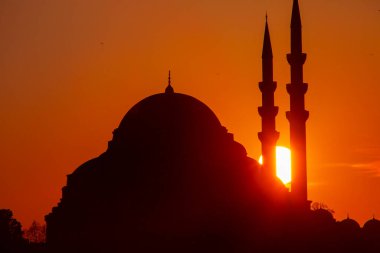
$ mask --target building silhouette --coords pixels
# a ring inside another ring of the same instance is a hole
[[[222,126],[212,110],[198,100],[190,96],[174,92],[171,82],[170,72],[167,86],[164,93],[157,94],[144,99],[131,108],[114,131],[107,150],[98,157],[83,164],[67,177],[67,185],[63,187],[61,200],[46,217],[48,247],[54,252],[126,252],[148,252],[152,251],[179,252],[208,252],[217,250],[221,252],[249,252],[252,248],[276,250],[278,245],[268,245],[268,241],[280,238],[287,232],[286,227],[299,223],[293,214],[292,196],[276,176],[275,169],[275,147],[279,134],[275,128],[275,118],[279,110],[274,104],[274,94],[277,84],[273,80],[273,57],[268,25],[266,21],[262,58],[263,64],[263,81],[259,84],[263,100],[258,112],[262,118],[262,131],[259,135],[262,145],[264,163],[263,168],[254,160],[248,157],[245,148],[234,140],[232,135]]]

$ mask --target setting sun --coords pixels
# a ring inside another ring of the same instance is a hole
[[[277,176],[285,185],[290,183],[291,181],[291,150],[285,147],[277,146],[276,149],[276,174]],[[262,164],[262,156],[260,156],[259,161],[260,164]]]

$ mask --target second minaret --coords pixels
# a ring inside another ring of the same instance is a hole
[[[305,108],[305,95],[309,85],[303,82],[303,68],[306,58],[306,54],[302,52],[302,27],[298,0],[294,0],[291,21],[291,53],[287,55],[287,59],[291,67],[291,83],[287,85],[287,90],[290,96],[290,110],[286,114],[290,124],[290,145],[292,153],[292,179],[291,190],[295,203],[309,208],[309,203],[307,199],[307,177],[306,144],[306,122],[309,116],[309,112]]]

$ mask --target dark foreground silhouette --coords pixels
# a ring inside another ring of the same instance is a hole
[[[30,241],[28,237],[28,232],[38,232],[34,229],[37,225],[35,222],[28,231],[23,231],[22,228],[21,223],[14,218],[12,210],[6,209],[0,209],[0,253],[41,253],[46,252],[46,245],[40,241]],[[37,239],[37,233],[33,233],[33,239]]]

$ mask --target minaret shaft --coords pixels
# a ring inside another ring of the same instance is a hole
[[[275,118],[278,113],[278,108],[274,104],[274,95],[277,85],[273,80],[273,57],[271,44],[268,25],[266,21],[262,58],[262,73],[263,81],[259,83],[259,87],[262,94],[262,106],[258,108],[259,113],[262,119],[262,131],[258,135],[259,138],[262,144],[262,152],[264,173],[271,177],[276,177],[276,144],[280,134],[276,131]]]
[[[303,66],[307,57],[302,51],[302,28],[298,0],[294,0],[293,7],[291,25],[291,53],[287,55],[287,59],[291,67],[291,83],[287,85],[287,90],[290,96],[290,110],[286,114],[290,124],[290,143],[292,155],[292,180],[291,189],[294,200],[298,203],[306,206],[308,205],[307,196],[307,171],[306,148],[306,122],[309,116],[309,112],[305,110],[305,101],[304,97],[309,85],[303,82]]]

